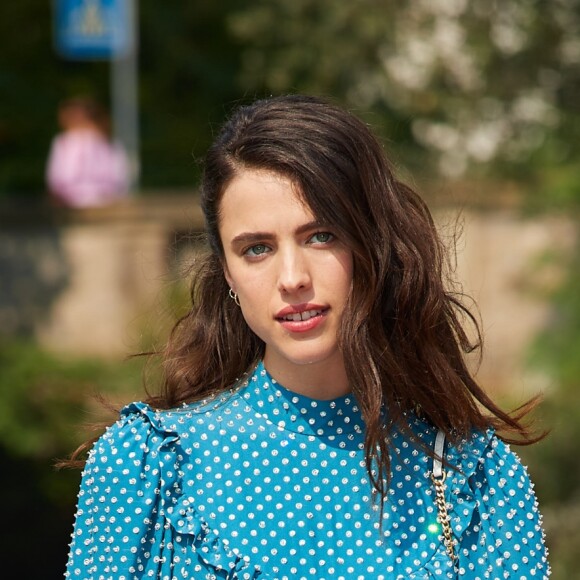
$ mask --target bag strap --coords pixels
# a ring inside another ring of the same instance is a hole
[[[435,487],[435,502],[438,514],[437,518],[442,528],[443,537],[443,541],[449,556],[453,563],[458,559],[455,550],[455,543],[452,532],[445,494],[446,489],[445,482],[447,473],[443,468],[443,464],[445,440],[445,431],[439,430],[436,436],[434,447],[433,467],[431,477]]]
[[[440,478],[445,476],[442,467],[442,462],[444,453],[445,439],[445,431],[439,430],[436,435],[434,450],[435,454],[433,464],[433,477]]]

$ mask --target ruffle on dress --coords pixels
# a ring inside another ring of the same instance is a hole
[[[186,455],[180,445],[180,439],[177,431],[164,427],[156,411],[144,403],[138,402],[126,406],[122,411],[122,416],[129,416],[136,413],[141,414],[156,432],[160,435],[157,453],[161,475],[160,496],[160,514],[165,517],[175,532],[174,542],[189,549],[201,562],[204,568],[212,570],[206,578],[233,580],[252,580],[258,578],[267,580],[267,576],[263,574],[259,566],[252,564],[250,558],[229,547],[216,530],[212,528],[196,510],[192,502],[183,494],[180,481],[183,473],[180,467]],[[192,574],[191,578],[197,577]]]
[[[478,518],[478,501],[479,491],[475,482],[475,472],[491,444],[494,433],[490,430],[484,433],[474,433],[471,439],[462,441],[457,447],[446,444],[446,451],[445,456],[450,465],[457,466],[460,470],[454,470],[450,467],[444,468],[447,473],[445,494],[455,543],[455,553],[458,557],[464,536],[472,526],[474,518]],[[439,580],[443,578],[455,578],[457,574],[457,569],[460,565],[460,558],[454,563],[449,556],[441,536],[436,551],[429,556],[414,572],[404,576],[397,576],[399,580],[405,578],[409,580]],[[435,489],[430,476],[422,483],[431,487],[432,491],[431,495],[433,503],[435,499]]]
[[[451,448],[448,455],[450,461],[460,465],[465,474],[448,475],[449,496],[452,506],[450,513],[454,535],[458,540],[457,553],[461,551],[459,563],[460,573],[467,574],[472,570],[484,571],[488,578],[522,578],[530,576],[546,578],[551,574],[545,554],[544,536],[538,504],[528,472],[517,454],[512,452],[509,445],[496,437],[493,430],[489,429],[456,448]]]

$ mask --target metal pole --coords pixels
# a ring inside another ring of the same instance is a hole
[[[134,193],[139,190],[140,176],[139,133],[138,110],[138,25],[137,0],[125,0],[127,14],[128,36],[127,49],[112,58],[110,70],[112,123],[114,138],[126,148],[130,161],[132,173],[132,185],[131,189]]]

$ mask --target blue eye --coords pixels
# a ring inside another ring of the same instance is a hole
[[[310,238],[311,242],[315,243],[326,244],[330,242],[334,239],[334,235],[332,233],[328,232],[317,232]]]
[[[246,250],[245,250],[244,254],[253,257],[260,256],[268,251],[268,247],[266,245],[262,244],[257,244],[255,245],[250,247]]]

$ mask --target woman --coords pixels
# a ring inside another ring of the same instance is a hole
[[[207,155],[202,186],[202,200],[210,249],[193,281],[191,311],[177,323],[164,352],[165,384],[162,393],[124,408],[119,419],[93,446],[84,470],[67,572],[69,578],[275,578],[342,579],[513,578],[546,577],[549,573],[540,514],[529,477],[508,443],[538,440],[521,421],[535,401],[511,415],[499,409],[483,392],[468,371],[463,354],[473,349],[462,324],[468,312],[445,286],[444,253],[428,210],[420,197],[394,177],[381,145],[360,119],[326,101],[306,96],[281,96],[239,108],[226,123]]]

